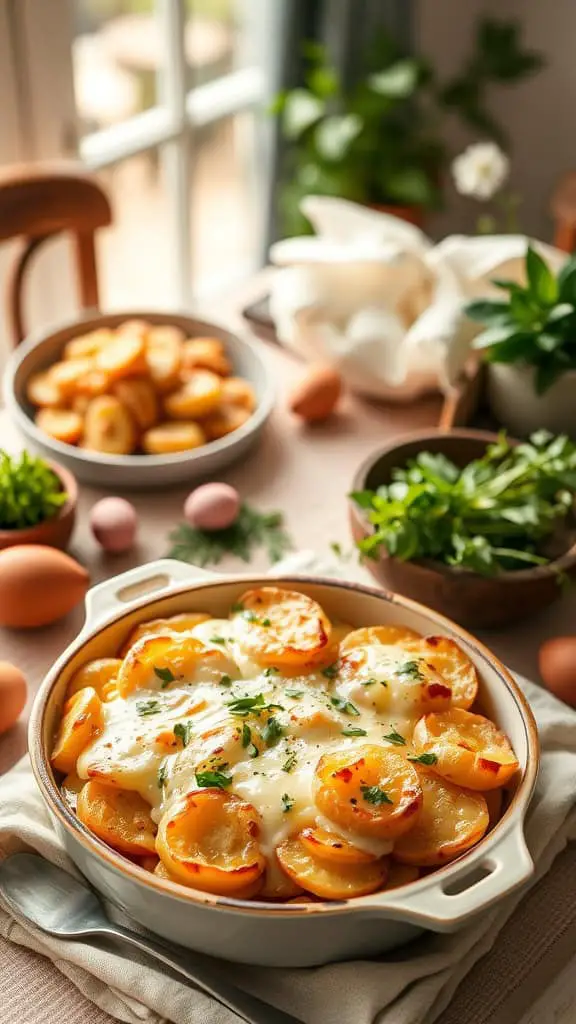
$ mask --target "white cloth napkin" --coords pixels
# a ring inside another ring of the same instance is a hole
[[[213,961],[228,979],[301,1019],[306,1024],[430,1024],[445,1007],[464,976],[497,939],[498,933],[524,896],[526,889],[509,897],[461,931],[451,935],[430,935],[383,958],[330,965],[308,969],[262,969]],[[152,966],[118,956],[95,943],[59,941],[43,935],[8,914],[0,899],[0,935],[48,957],[88,998],[117,1019],[134,1024],[169,1020],[179,1024],[237,1024],[239,1018],[207,997]],[[537,883],[569,840],[576,838],[576,714],[540,688],[520,678],[519,683],[530,700],[539,726],[542,749],[542,764],[537,789],[526,823],[527,842],[536,866],[536,873],[529,885]],[[0,781],[0,859],[20,850],[34,850],[73,873],[74,869],[61,847],[32,776],[26,758]],[[298,553],[298,571],[305,572],[313,566],[311,553]]]

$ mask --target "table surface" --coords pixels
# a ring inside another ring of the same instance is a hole
[[[380,445],[407,430],[435,425],[440,407],[439,399],[430,398],[413,407],[381,406],[347,394],[338,415],[324,424],[306,427],[286,410],[286,392],[302,373],[302,363],[277,346],[255,340],[275,377],[277,394],[275,410],[260,446],[242,463],[223,474],[223,478],[238,487],[244,499],[264,510],[281,509],[296,548],[309,548],[328,554],[330,542],[338,541],[344,549],[351,549],[345,496],[359,462]],[[111,1018],[84,1000],[50,963],[0,940],[0,1022],[18,1019],[25,1024],[42,1024],[55,1018],[57,1006],[67,1005],[67,1020],[82,1018],[87,1024],[103,1024]],[[104,492],[84,486],[81,490],[77,525],[71,552],[89,568],[92,583],[167,554],[169,546],[168,533],[180,520],[186,488],[126,495],[136,504],[140,517],[138,547],[128,555],[110,556],[101,553],[88,528],[88,509]],[[573,631],[576,620],[576,593],[571,592],[530,622],[499,633],[483,633],[484,639],[512,669],[537,679],[537,650],[542,639]],[[31,698],[51,664],[77,633],[84,617],[81,608],[54,626],[30,632],[0,630],[0,658],[20,665],[27,676]],[[18,725],[0,739],[0,772],[8,770],[25,751],[27,709]],[[15,451],[22,445],[5,412],[0,412],[0,445]],[[237,311],[218,308],[218,320],[247,332]],[[230,560],[221,564],[225,571],[247,571],[245,564]],[[266,568],[266,560],[259,555],[250,566],[258,570]],[[32,988],[38,997],[23,1002],[22,994]],[[204,316],[214,318],[214,310],[203,309]]]

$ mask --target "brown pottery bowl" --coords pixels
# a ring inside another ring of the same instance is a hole
[[[65,550],[70,540],[75,522],[78,493],[78,488],[76,480],[73,474],[58,464],[46,459],[47,464],[60,480],[62,489],[67,495],[67,499],[54,516],[34,526],[18,529],[0,529],[0,550],[16,545],[27,544],[45,545]]]

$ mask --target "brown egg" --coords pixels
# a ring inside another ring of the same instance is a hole
[[[539,667],[541,676],[548,690],[561,700],[572,707],[576,707],[576,636],[555,637],[543,643],[539,651]]]
[[[24,675],[17,667],[6,661],[0,661],[0,735],[12,727],[16,722],[26,703],[27,695],[27,687]]]
[[[289,397],[289,409],[296,415],[308,422],[320,421],[325,419],[332,414],[340,397],[342,389],[342,377],[333,367],[321,363],[311,364],[305,376],[294,386]]]
[[[0,625],[18,628],[29,628],[50,624],[65,615],[84,598],[89,579],[86,569],[70,557],[57,549],[40,545],[17,545],[0,552]]]

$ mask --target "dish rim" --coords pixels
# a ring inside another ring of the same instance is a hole
[[[363,594],[425,615],[435,626],[455,634],[458,640],[493,668],[513,699],[524,729],[527,749],[527,763],[519,785],[503,815],[491,831],[466,853],[428,875],[402,887],[416,894],[418,886],[423,892],[430,884],[430,878],[441,878],[473,856],[484,855],[508,834],[519,812],[521,819],[515,827],[521,827],[535,788],[540,760],[537,726],[528,701],[507,669],[486,645],[444,616],[403,596],[355,582],[291,574],[283,577],[268,577],[259,575],[225,576],[172,585],[161,595],[147,595],[93,628],[80,633],[53,665],[44,679],[34,701],[29,724],[29,754],[35,779],[49,808],[63,826],[82,844],[89,854],[105,860],[110,867],[131,881],[177,900],[184,905],[204,905],[227,911],[251,915],[298,916],[305,917],[311,914],[338,914],[345,910],[361,911],[367,907],[374,908],[377,897],[386,898],[386,891],[338,901],[320,901],[303,904],[275,903],[255,900],[242,900],[192,889],[188,892],[176,883],[160,878],[136,865],[109,847],[82,824],[66,804],[54,779],[43,743],[45,719],[53,690],[66,666],[88,641],[94,639],[112,625],[153,603],[185,593],[209,588],[219,588],[241,583],[247,585],[285,583],[326,586],[330,588]]]

